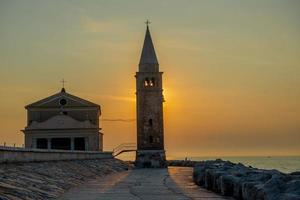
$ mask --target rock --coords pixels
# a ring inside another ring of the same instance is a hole
[[[290,173],[290,175],[300,176],[300,171],[298,171]]]
[[[262,185],[260,185],[260,182],[256,181],[258,182],[243,182],[242,185],[242,199],[253,200],[266,199],[264,198],[264,194],[261,190]]]
[[[197,161],[185,160],[168,160],[167,162],[168,166],[172,166],[187,167],[194,167],[196,162]]]
[[[218,159],[214,161],[202,161],[195,164],[193,176],[194,182],[198,185],[215,192],[220,193],[225,196],[231,196],[237,199],[252,200],[263,199],[272,200],[290,199],[292,200],[296,199],[300,200],[300,177],[298,172],[287,174],[282,173],[276,170],[264,170],[251,167],[247,167],[240,163],[239,164],[235,164],[228,161],[223,161]]]
[[[225,196],[233,196],[234,187],[235,183],[236,183],[238,182],[237,178],[232,175],[224,175],[220,177],[221,185],[221,194]]]
[[[209,169],[205,171],[205,188],[212,190],[216,192],[220,192],[221,190],[221,184],[220,177],[225,174],[221,171],[217,171],[213,169]]]
[[[197,185],[203,186],[205,183],[205,168],[201,166],[197,165],[199,166],[195,166],[193,173],[193,177],[194,181]]]

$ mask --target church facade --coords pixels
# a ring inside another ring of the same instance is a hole
[[[147,28],[139,65],[139,69],[136,73],[136,98],[137,120],[137,141],[136,164],[137,167],[166,167],[166,159],[164,147],[163,106],[164,99],[163,94],[162,73],[159,69],[159,66],[147,21]]]
[[[103,135],[100,131],[99,124],[99,118],[101,114],[101,109],[99,105],[70,94],[66,92],[63,87],[60,92],[36,102],[26,106],[27,114],[27,125],[23,131],[25,136],[25,148],[49,149],[70,150],[93,151],[103,151]]]

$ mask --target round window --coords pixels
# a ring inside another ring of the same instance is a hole
[[[60,105],[63,106],[67,104],[67,100],[65,99],[60,99],[59,102]]]

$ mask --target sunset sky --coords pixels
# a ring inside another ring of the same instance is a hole
[[[101,125],[103,129],[105,150],[109,150],[121,143],[136,141],[135,107],[135,73],[137,69],[146,27],[144,23],[148,18],[151,22],[150,29],[164,80],[164,94],[166,101],[164,105],[165,129],[165,144],[168,157],[185,156],[275,155],[300,155],[300,0],[220,0],[216,1],[208,0],[126,0],[92,0],[88,1],[68,0],[0,0],[0,143],[15,144],[24,144],[23,134],[20,130],[24,128],[26,120],[25,105],[60,91],[62,77],[66,80],[66,91],[101,105],[102,109]]]

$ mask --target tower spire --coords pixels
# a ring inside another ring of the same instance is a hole
[[[149,20],[145,21],[146,27],[146,33],[139,66],[139,70],[136,74],[136,89],[137,130],[137,146],[136,159],[135,163],[137,167],[167,167],[164,145],[164,137],[163,114],[163,85],[162,74],[164,73],[159,71],[159,66],[152,41],[149,29]]]
[[[139,65],[158,65],[158,62],[155,51],[151,36],[149,28],[150,21],[148,20],[145,22],[146,26],[146,32],[143,47],[140,59]]]

